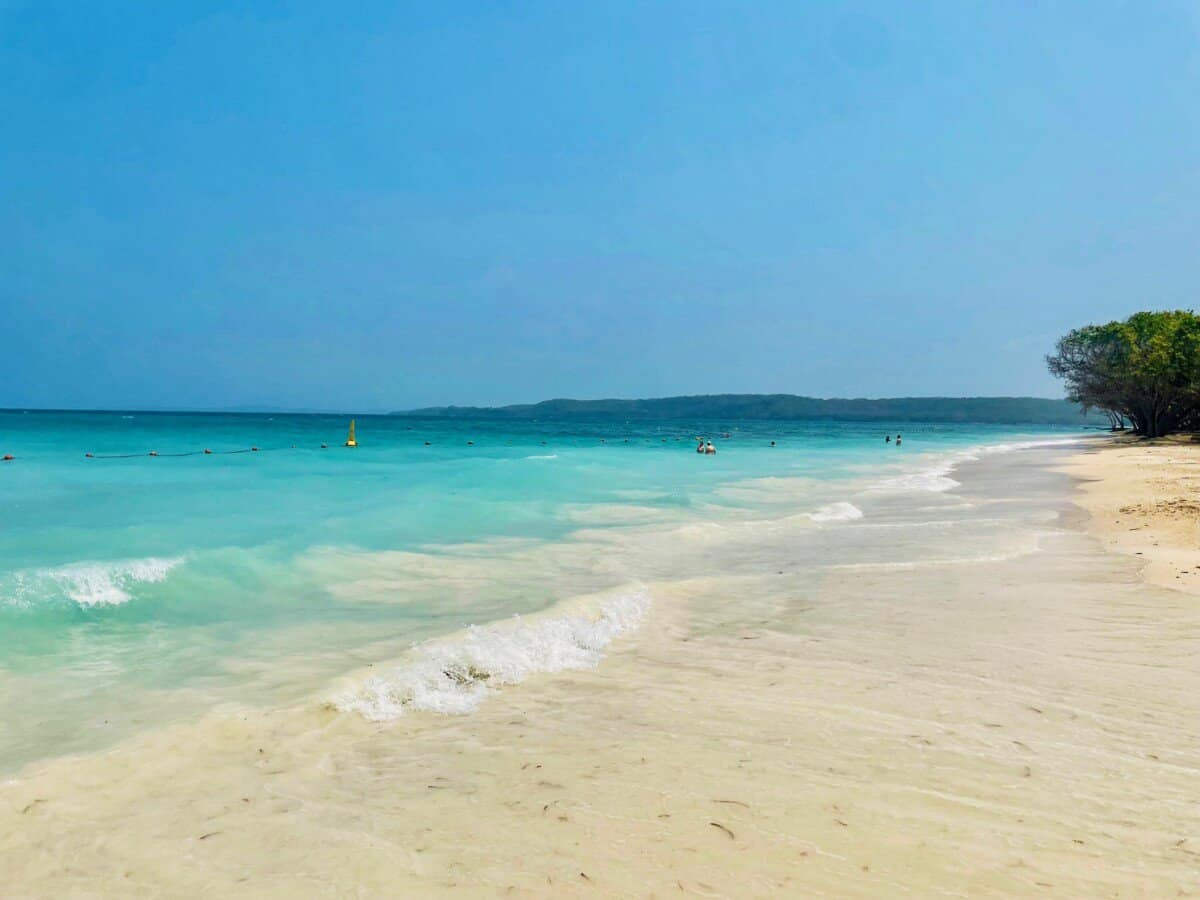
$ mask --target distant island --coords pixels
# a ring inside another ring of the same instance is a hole
[[[611,399],[589,400],[555,399],[535,403],[493,407],[444,406],[394,412],[398,416],[449,418],[479,418],[520,420],[557,419],[817,420],[954,422],[991,424],[1108,425],[1108,420],[1099,413],[1084,414],[1079,405],[1065,400],[1030,397],[935,397],[824,399],[786,394],[719,394],[646,399]]]

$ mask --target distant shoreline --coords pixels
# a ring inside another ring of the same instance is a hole
[[[211,409],[175,409],[103,408],[85,409],[20,407],[0,408],[0,415],[35,415],[56,414],[160,416],[286,416],[436,419],[478,419],[512,421],[607,421],[611,420],[712,421],[825,421],[899,423],[1023,425],[1055,425],[1081,427],[1108,427],[1107,419],[1097,414],[1084,415],[1078,406],[1065,400],[1033,397],[980,397],[816,398],[785,394],[720,394],[641,399],[554,400],[494,407],[464,406],[442,406],[394,411],[247,408]]]
[[[801,420],[963,422],[984,424],[1107,425],[1103,416],[1084,414],[1077,405],[1065,400],[1031,397],[987,397],[817,398],[787,394],[721,394],[642,399],[609,399],[591,400],[553,399],[537,403],[492,407],[430,407],[392,413],[398,416],[443,418],[482,418],[516,420],[550,419],[680,419]]]

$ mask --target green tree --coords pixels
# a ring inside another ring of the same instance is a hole
[[[1055,352],[1046,357],[1050,372],[1065,381],[1069,400],[1129,420],[1138,434],[1155,437],[1200,425],[1200,318],[1190,311],[1138,312],[1125,320],[1076,328],[1058,341]]]

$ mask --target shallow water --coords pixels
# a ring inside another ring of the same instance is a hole
[[[907,566],[952,527],[956,550],[942,562],[1024,552],[1019,541],[998,548],[993,530],[939,510],[913,522],[914,501],[954,486],[951,467],[975,446],[1064,438],[1072,431],[938,425],[821,423],[507,423],[360,417],[357,449],[342,449],[347,418],[321,416],[1,413],[0,450],[17,456],[0,473],[0,768],[110,744],[126,735],[228,702],[268,705],[290,702],[359,669],[389,660],[404,674],[348,688],[346,705],[381,717],[410,707],[469,708],[485,686],[469,677],[454,686],[428,682],[405,654],[413,644],[589,596],[588,610],[529,633],[484,632],[469,665],[513,672],[587,664],[602,651],[605,615],[630,626],[629,600],[648,579],[735,573],[772,557],[771,533],[796,541],[796,561],[809,566]],[[707,458],[693,452],[698,435],[713,437],[720,452]],[[446,669],[447,658],[425,648],[426,669]],[[883,444],[883,434],[905,433],[903,448]]]

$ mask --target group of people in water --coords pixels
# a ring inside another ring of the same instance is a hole
[[[899,433],[895,437],[895,446],[901,446],[902,442],[902,437]],[[885,443],[891,443],[892,441],[890,434],[885,437]]]

